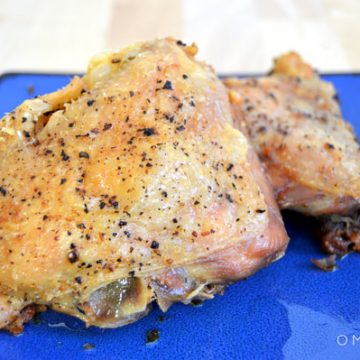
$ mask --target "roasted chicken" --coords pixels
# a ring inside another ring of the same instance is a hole
[[[360,251],[360,156],[359,143],[350,125],[342,117],[336,92],[332,84],[322,81],[310,65],[306,64],[298,54],[292,52],[278,58],[270,75],[261,78],[235,79],[226,79],[225,83],[229,89],[229,94],[237,127],[246,132],[264,165],[274,187],[278,203],[282,209],[292,209],[320,218],[322,225],[323,246],[328,253],[342,254],[353,249]]]
[[[62,90],[27,101],[0,120],[0,327],[16,332],[21,331],[23,322],[45,306],[78,317],[90,325],[105,327],[117,327],[134,321],[147,313],[150,303],[155,299],[164,311],[174,302],[210,298],[227,283],[247,277],[284,254],[288,240],[270,185],[266,181],[259,162],[244,135],[234,128],[227,91],[210,67],[195,60],[196,45],[186,46],[180,41],[167,39],[136,44],[118,52],[102,54],[91,61],[86,75],[81,78],[76,77]]]

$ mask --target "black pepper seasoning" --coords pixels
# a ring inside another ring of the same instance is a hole
[[[151,249],[158,249],[159,247],[159,243],[157,241],[153,240],[151,243]]]
[[[119,225],[122,229],[122,227],[127,225],[127,222],[122,220],[119,221]]]
[[[230,171],[234,166],[231,162],[226,169],[226,171]]]
[[[111,204],[113,208],[117,209],[119,205],[118,201],[111,200],[110,203]]]
[[[127,222],[125,221],[121,221],[123,220],[119,221],[118,225],[119,225],[120,228],[122,228],[122,227],[127,225]]]
[[[147,136],[151,136],[155,134],[155,129],[153,128],[144,128],[143,131],[144,135]]]
[[[4,187],[0,186],[0,194],[4,196],[5,197],[7,193],[6,189]]]
[[[325,145],[327,149],[333,150],[335,147],[334,145],[330,143],[326,143]]]
[[[88,153],[83,151],[80,151],[79,153],[79,157],[82,158],[89,159],[90,157]]]
[[[179,40],[175,43],[179,46],[186,46],[186,43],[185,43],[180,40]]]
[[[165,85],[164,83],[163,89],[168,90],[173,90],[171,81],[167,80],[166,79]]]
[[[105,123],[103,129],[103,131],[106,131],[112,128],[112,124],[110,123]]]
[[[160,336],[160,331],[156,329],[152,329],[154,330],[149,331],[146,336],[146,344],[151,344],[157,342]]]
[[[256,212],[259,213],[263,213],[267,210],[263,209],[257,209]]]
[[[75,263],[79,258],[78,253],[76,249],[73,249],[68,255],[68,259],[70,263]]]
[[[63,161],[68,161],[70,158],[65,152],[63,149],[61,152],[61,156]]]

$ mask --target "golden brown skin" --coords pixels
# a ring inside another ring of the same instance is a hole
[[[309,215],[318,216],[326,215],[324,242],[325,249],[332,253],[348,251],[348,247],[360,250],[359,227],[357,211],[360,203],[360,157],[359,144],[350,125],[343,120],[335,91],[332,85],[321,80],[311,66],[305,63],[298,54],[291,52],[276,59],[274,68],[269,76],[256,79],[226,79],[225,83],[229,89],[229,94],[238,127],[246,128],[251,141],[266,168],[267,173],[271,179],[280,207],[284,209],[293,209]],[[334,215],[349,215],[354,225],[344,226],[344,220]]]
[[[263,174],[256,157],[242,133],[232,127],[232,118],[226,90],[209,66],[194,60],[197,47],[166,39],[136,44],[119,52],[100,55],[91,61],[86,75],[82,78],[75,78],[65,89],[25,102],[0,122],[0,278],[0,327],[9,327],[25,307],[31,304],[49,305],[56,310],[79,317],[89,325],[115,327],[134,321],[147,312],[148,304],[156,299],[164,311],[175,301],[189,302],[193,298],[211,298],[221,284],[244,278],[283,255],[288,239],[272,191]]]

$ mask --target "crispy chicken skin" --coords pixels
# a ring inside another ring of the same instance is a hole
[[[67,87],[54,93],[26,101],[0,121],[0,327],[21,332],[21,322],[30,318],[35,306],[47,306],[82,319],[89,325],[104,327],[117,327],[134,321],[147,313],[150,303],[155,299],[164,311],[175,301],[189,302],[192,298],[209,299],[227,283],[244,278],[283,255],[288,239],[271,188],[265,178],[257,158],[244,135],[234,128],[227,92],[210,67],[195,60],[196,48],[171,39],[136,44],[116,53],[103,54],[91,60],[86,76],[79,78],[75,77]]]
[[[321,216],[323,223],[323,245],[329,253],[342,253],[354,248],[360,250],[359,226],[360,182],[360,157],[359,144],[351,127],[342,117],[336,92],[330,83],[322,81],[310,65],[306,64],[298,54],[291,52],[278,58],[270,75],[262,78],[238,79],[226,79],[225,83],[229,89],[229,94],[237,127],[247,131],[251,141],[263,163],[274,187],[278,203],[282,209],[293,209],[309,215]]]

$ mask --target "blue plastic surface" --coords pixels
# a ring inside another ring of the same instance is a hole
[[[134,324],[114,330],[103,330],[95,328],[85,329],[81,322],[70,317],[50,311],[42,315],[40,325],[30,321],[22,335],[15,337],[0,331],[0,359],[13,360],[22,359],[127,359],[282,359],[360,359],[360,287],[358,281],[360,277],[360,255],[352,254],[339,263],[341,269],[332,273],[325,273],[315,268],[310,262],[310,257],[322,257],[318,241],[313,234],[315,225],[312,221],[294,214],[285,214],[285,221],[291,240],[287,254],[284,258],[246,280],[230,286],[223,296],[219,296],[197,308],[180,304],[175,305],[164,315],[165,321],[158,320],[161,312],[156,306],[148,316]],[[0,78],[0,117],[29,97],[28,87],[32,85],[35,89],[34,95],[53,91],[69,82],[70,76],[60,75],[10,74]],[[326,75],[324,78],[333,82],[338,90],[345,118],[353,124],[358,135],[360,134],[360,75]],[[146,345],[146,332],[153,329],[160,329],[160,338],[156,344]],[[92,350],[84,350],[86,342],[95,345]]]

